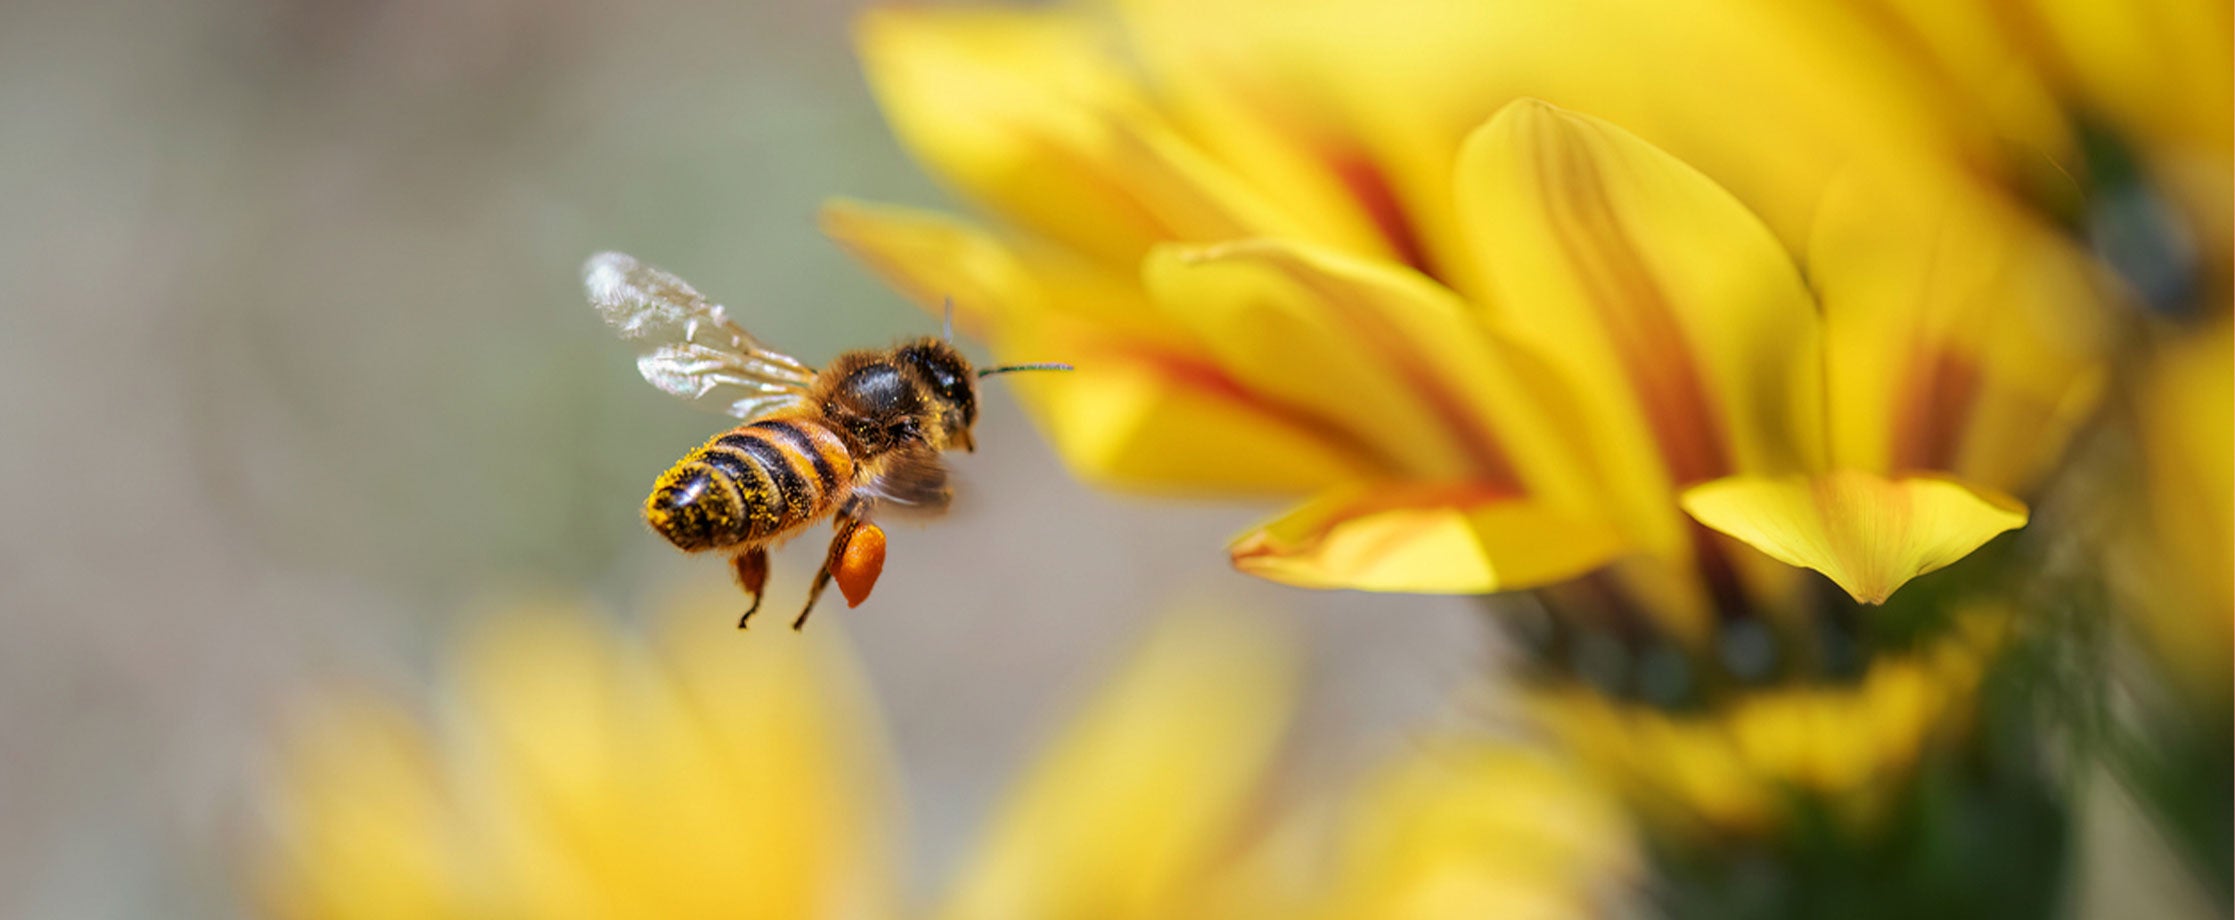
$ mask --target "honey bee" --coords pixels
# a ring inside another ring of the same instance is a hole
[[[677,277],[623,254],[608,251],[591,257],[582,268],[588,299],[616,334],[639,347],[638,368],[647,381],[662,391],[746,421],[697,447],[658,478],[643,510],[650,527],[686,553],[721,551],[730,555],[737,580],[752,600],[737,625],[743,629],[760,605],[768,574],[768,550],[829,515],[836,533],[792,628],[801,629],[826,586],[835,578],[851,608],[866,599],[882,571],[886,539],[871,514],[886,503],[929,514],[943,512],[952,497],[940,452],[951,448],[974,449],[971,432],[977,413],[975,379],[1014,371],[1071,369],[1061,364],[1022,364],[976,370],[952,344],[951,303],[945,338],[918,338],[888,349],[847,351],[820,372],[763,344],[729,319],[727,312]]]

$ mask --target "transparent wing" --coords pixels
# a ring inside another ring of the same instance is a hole
[[[728,318],[722,305],[713,303],[677,277],[619,252],[604,252],[591,257],[582,268],[587,297],[605,321],[623,339],[639,346],[638,368],[645,379],[663,391],[740,418],[758,417],[803,404],[816,375],[813,369],[791,357],[768,348]]]
[[[897,511],[905,516],[930,517],[945,513],[952,503],[953,495],[947,468],[936,453],[926,445],[920,443],[901,447],[886,456],[879,473],[861,484],[858,493],[876,500],[880,509]]]

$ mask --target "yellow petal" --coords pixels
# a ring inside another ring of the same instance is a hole
[[[800,636],[784,631],[739,635],[730,616],[736,598],[727,596],[687,606],[663,641],[674,653],[657,655],[583,615],[557,611],[524,612],[488,621],[466,642],[460,661],[466,748],[458,774],[464,813],[494,859],[488,885],[520,900],[517,915],[647,917],[675,915],[818,916],[889,908],[895,896],[882,827],[884,799],[867,764],[873,756],[875,720],[850,674],[835,623]]]
[[[1945,479],[1917,477],[1889,478],[1866,472],[1844,470],[1812,476],[1766,477],[1744,476],[1712,481],[1686,490],[1681,500],[1683,508],[1702,524],[1732,536],[1781,561],[1821,572],[1861,603],[1881,603],[1908,580],[1953,563],[2001,533],[2021,527],[2028,518],[2023,506],[2011,499],[1978,491]]]
[[[2142,4],[2108,4],[2076,0],[2031,0],[2038,39],[2044,40],[2044,64],[2056,69],[2083,103],[2151,145],[2187,149],[2214,155],[2223,163],[2235,144],[2235,88],[2226,77],[2235,66],[2235,19],[2226,3],[2215,0],[2179,0]]]
[[[1607,916],[1642,866],[1631,822],[1611,789],[1596,787],[1570,763],[1544,753],[1472,739],[1428,739],[1410,756],[1388,766],[1351,802],[1327,909],[1312,916],[1369,920],[1458,917],[1542,918]]]
[[[1674,555],[1684,546],[1680,520],[1667,508],[1675,487],[1737,472],[1782,472],[1808,468],[1820,457],[1819,334],[1814,302],[1784,249],[1753,214],[1704,175],[1616,126],[1530,99],[1510,104],[1467,140],[1456,176],[1462,225],[1473,252],[1488,272],[1492,306],[1518,338],[1568,369],[1610,492],[1653,551]]]
[[[1198,614],[1177,616],[1163,623],[1112,682],[1097,693],[1018,786],[981,849],[968,861],[941,915],[959,920],[1049,920],[1170,917],[1188,903],[1190,891],[1242,842],[1257,791],[1290,717],[1296,675],[1293,650],[1267,627],[1236,617]]]
[[[1031,237],[1001,236],[975,223],[938,212],[840,199],[826,202],[820,213],[821,230],[831,239],[922,309],[937,315],[951,298],[963,327],[986,326],[1004,360],[1049,360],[1049,355],[1007,350],[1045,347],[1033,339],[1043,325],[1059,321],[1175,349],[1196,350],[1192,340],[1149,311],[1140,288],[1138,264],[1130,263],[1113,270]]]
[[[1410,270],[1296,242],[1255,240],[1209,247],[1166,246],[1154,251],[1142,271],[1150,294],[1165,317],[1191,331],[1221,366],[1255,391],[1324,412],[1333,424],[1395,456],[1396,470],[1413,479],[1461,479],[1510,489],[1520,486],[1579,502],[1587,491],[1571,434],[1550,421],[1530,385],[1546,385],[1528,374],[1536,365],[1449,290]]]
[[[1789,241],[1801,240],[1824,181],[1865,146],[1909,152],[1944,149],[1969,122],[1945,119],[1947,87],[1886,63],[1898,52],[1860,26],[1865,16],[1833,3],[1796,4],[1787,0],[1726,0],[1714,3],[1670,3],[1663,0],[1592,0],[1521,4],[1340,0],[1283,6],[1281,15],[1199,40],[1240,46],[1231,68],[1257,78],[1247,63],[1260,62],[1279,86],[1306,86],[1316,120],[1348,126],[1425,245],[1434,274],[1470,294],[1480,292],[1454,228],[1451,163],[1463,139],[1505,104],[1522,97],[1541,98],[1616,121],[1713,176],[1759,212]],[[1186,11],[1225,4],[1160,0]]]
[[[2235,12],[2225,0],[2169,0],[2151,3],[2109,4],[2080,0],[2031,0],[2046,66],[2064,79],[2066,92],[2076,99],[2075,107],[2105,120],[2121,139],[2135,147],[2150,181],[2180,215],[2190,243],[2210,265],[2224,266],[2235,235],[2235,216],[2226,205],[2235,187],[2235,173],[2228,165],[2235,152],[2235,82],[2228,79],[2235,66]],[[2204,282],[2207,289],[2225,290],[2222,282]],[[2198,306],[2225,309],[2225,302]]]
[[[1170,239],[1216,240],[1287,228],[1283,217],[1165,123],[1108,47],[1108,37],[1093,16],[1077,11],[938,10],[885,8],[868,12],[858,23],[857,40],[867,74],[897,136],[935,172],[1015,222],[1115,264],[1128,264],[1154,241]]]
[[[1539,726],[1576,760],[1585,771],[1624,791],[1629,805],[1648,823],[1690,834],[1706,827],[1753,832],[1770,825],[1777,807],[1776,794],[1755,781],[1719,726],[1690,719],[1672,719],[1662,712],[1631,707],[1600,692],[1576,686],[1554,685],[1530,692],[1523,701],[1532,723]]]
[[[1039,305],[1026,270],[1011,248],[979,228],[943,214],[843,200],[826,201],[818,216],[821,231],[909,300],[928,309],[942,312],[951,300],[960,320],[970,325],[996,324]]]
[[[1974,142],[1997,141],[2033,156],[2069,162],[2073,143],[2060,101],[2041,73],[2023,62],[2024,44],[2034,36],[2014,24],[2010,9],[1987,3],[1950,3],[1933,0],[1889,0],[1865,5],[1834,1],[1785,5],[1820,38],[1857,49],[1867,59],[1862,67],[1879,72],[1879,79],[1904,79],[1919,91],[1933,94],[1927,101],[1950,130],[1974,133]]]
[[[1377,447],[1332,424],[1315,405],[1251,389],[1216,364],[1191,335],[1158,319],[1129,273],[1123,279],[1049,249],[999,239],[967,223],[933,213],[850,202],[831,202],[821,216],[825,232],[919,305],[935,310],[951,295],[964,322],[990,319],[998,357],[1005,361],[1063,360],[1078,368],[1074,373],[1006,377],[998,386],[1015,391],[1040,421],[1064,458],[1080,475],[1104,484],[1165,492],[1228,492],[1294,494],[1390,470]]]
[[[2140,393],[2140,429],[2146,506],[2138,517],[2144,533],[2124,543],[2135,558],[2127,566],[2135,599],[2129,605],[2156,649],[2174,665],[2173,671],[2201,699],[2225,699],[2235,630],[2235,364],[2229,327],[2223,320],[2158,354]]]
[[[1575,577],[1610,561],[1626,549],[1612,527],[1558,513],[1543,506],[1472,486],[1385,485],[1347,488],[1318,498],[1237,538],[1229,548],[1235,567],[1244,572],[1299,587],[1414,593],[1482,593],[1536,587]]]
[[[1809,263],[1824,309],[1831,465],[1877,471],[1944,470],[1996,490],[2025,493],[2094,402],[2108,330],[2103,328],[2103,289],[2090,257],[2025,215],[1965,185],[1874,165],[1846,173],[1827,193],[1810,242]]]
[[[1237,383],[1216,366],[1120,341],[1078,342],[1066,354],[1081,370],[1033,383],[1021,393],[1068,462],[1081,475],[1107,485],[1171,494],[1294,494],[1387,471],[1390,467],[1379,451],[1327,423],[1311,407],[1271,400]]]
[[[642,834],[661,842],[645,846],[663,862],[655,890],[669,893],[654,915],[891,917],[900,913],[900,805],[874,693],[853,654],[841,617],[819,620],[803,632],[756,629],[742,636],[724,614],[736,606],[736,594],[721,590],[692,602],[672,606],[659,626],[652,652],[668,692],[661,706],[645,706],[636,757],[658,760],[660,772],[645,774],[647,801],[637,807]]]
[[[867,766],[880,760],[864,695],[850,679],[836,630],[755,641],[731,627],[734,593],[690,607],[668,639],[673,655],[654,654],[584,611],[560,605],[523,607],[477,622],[455,661],[454,704],[434,726],[373,702],[321,706],[292,746],[278,800],[280,860],[260,881],[272,911],[283,916],[350,917],[401,916],[448,917],[888,916],[894,911],[894,872],[881,830],[888,801]]]
[[[1259,189],[1274,191],[1282,210],[1295,218],[1309,239],[1361,256],[1421,264],[1421,241],[1362,139],[1335,108],[1342,84],[1316,74],[1327,58],[1320,41],[1340,33],[1316,29],[1309,10],[1286,9],[1276,21],[1254,0],[1127,0],[1117,5],[1135,52],[1164,106],[1189,135]]]
[[[400,916],[443,917],[462,915],[461,893],[481,866],[451,845],[450,807],[431,740],[404,712],[380,699],[336,696],[318,700],[294,720],[277,787],[273,849],[257,868],[257,884],[264,909],[275,917],[350,920]]]

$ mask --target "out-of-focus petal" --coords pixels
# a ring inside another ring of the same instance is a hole
[[[1980,491],[1946,479],[1919,477],[1889,478],[1872,473],[1846,470],[1821,474],[1778,477],[1738,476],[1689,488],[1682,496],[1681,506],[1702,524],[1736,538],[1781,561],[1821,572],[1861,603],[1881,603],[1908,580],[1951,564],[2001,533],[2023,526],[2028,516],[2023,506],[2012,499]]]
[[[837,630],[745,638],[700,605],[652,652],[575,608],[549,604],[522,608],[476,623],[454,663],[454,706],[432,722],[354,699],[314,706],[287,751],[274,804],[273,856],[258,877],[267,905],[279,916],[643,918],[686,916],[886,917],[896,911],[895,873],[883,820],[890,803],[871,765],[882,761],[866,697],[851,674]]]
[[[952,299],[960,321],[967,326],[989,324],[997,349],[1042,347],[1029,339],[1051,324],[1086,327],[1090,333],[1156,343],[1161,348],[1200,352],[1192,337],[1154,314],[1141,291],[1139,265],[1131,262],[1114,269],[1080,258],[1077,254],[1029,237],[1000,235],[976,223],[938,212],[835,198],[825,203],[818,218],[824,234],[922,309],[937,316]],[[1045,360],[1045,355],[1018,354],[1017,360]]]
[[[1425,267],[1424,241],[1371,150],[1336,105],[1346,81],[1325,78],[1327,31],[1321,28],[1327,10],[1293,4],[1272,17],[1254,0],[1127,0],[1116,5],[1157,98],[1190,135],[1297,219],[1307,238],[1350,253]]]
[[[2041,62],[2057,72],[2084,103],[2155,145],[2213,153],[2223,162],[2235,148],[2230,122],[2235,119],[2235,87],[2226,77],[2235,67],[2235,17],[2225,3],[2214,0],[2166,0],[2145,4],[2107,4],[2082,0],[2030,0],[2040,27],[2035,37],[2049,42],[2037,50],[2048,59]]]
[[[1418,753],[1384,769],[1352,803],[1334,871],[1335,885],[1320,916],[1350,920],[1428,920],[1453,917],[1576,918],[1607,916],[1642,867],[1629,820],[1610,791],[1593,786],[1570,764],[1543,753],[1476,740],[1424,744]]]
[[[1207,247],[1164,247],[1153,252],[1142,273],[1161,313],[1196,334],[1217,362],[1257,390],[1297,404],[1315,405],[1362,439],[1397,452],[1404,472],[1415,478],[1474,481],[1511,489],[1526,479],[1536,489],[1574,497],[1585,492],[1567,436],[1553,428],[1524,390],[1513,350],[1466,303],[1419,274],[1309,245],[1282,241],[1251,241]]]
[[[258,868],[257,884],[262,907],[274,917],[352,920],[406,916],[438,918],[463,916],[467,909],[460,895],[477,869],[455,845],[438,761],[427,740],[407,715],[378,700],[336,697],[318,700],[297,719],[280,778],[273,848],[278,856]]]
[[[1164,493],[1293,494],[1388,469],[1381,451],[1331,426],[1306,407],[1268,400],[1233,380],[1222,369],[1182,354],[1157,352],[1131,343],[1105,341],[1092,348],[1082,339],[1078,348],[1064,354],[1083,370],[1038,383],[1022,397],[1042,419],[1058,449],[1080,474],[1104,484]]]
[[[880,824],[889,803],[867,761],[875,756],[874,720],[831,623],[808,634],[740,635],[696,606],[693,620],[677,619],[664,656],[618,639],[583,616],[525,613],[489,621],[468,638],[460,665],[464,751],[456,798],[495,863],[488,886],[522,900],[510,914],[557,917],[758,916],[889,916],[895,899],[889,837]]]
[[[645,832],[686,836],[672,847],[695,851],[687,857],[658,848],[675,866],[666,870],[661,890],[684,891],[725,878],[733,891],[721,898],[677,900],[687,908],[668,915],[890,917],[899,913],[902,809],[873,691],[855,658],[843,624],[819,621],[808,634],[774,629],[743,637],[726,618],[705,615],[736,601],[727,591],[699,603],[675,605],[657,631],[652,649],[675,705],[647,712],[646,740],[633,750],[666,755],[657,807],[640,808]],[[771,840],[786,840],[789,854],[772,853]]]
[[[1777,792],[1755,777],[1718,725],[1699,720],[1671,719],[1658,710],[1629,706],[1601,692],[1581,687],[1556,686],[1534,692],[1524,700],[1535,722],[1593,776],[1624,791],[1626,800],[1648,824],[1685,831],[1705,826],[1754,834],[1772,825],[1776,816]]]
[[[929,168],[1019,224],[1116,264],[1127,264],[1158,240],[1212,240],[1288,230],[1288,219],[1172,129],[1136,86],[1092,14],[1077,10],[911,9],[892,7],[870,11],[858,22],[857,43],[868,77],[897,135]]]
[[[944,214],[840,199],[826,202],[818,214],[822,232],[911,301],[941,311],[951,300],[959,317],[967,322],[1001,324],[1038,305],[1027,270],[1010,247],[980,228]]]
[[[2092,0],[2027,0],[2013,17],[2030,42],[2035,65],[2052,75],[2069,108],[2134,151],[2148,183],[2164,194],[2164,205],[2179,215],[2179,227],[2166,230],[2183,246],[2202,254],[2219,280],[2203,283],[2224,290],[2229,247],[2235,244],[2235,214],[2226,205],[2235,186],[2229,163],[2235,156],[2235,83],[2227,77],[2235,68],[2235,14],[2224,0],[2161,0],[2149,3],[2103,3]],[[2225,301],[2197,306],[2225,309]]]
[[[1430,272],[1472,295],[1478,291],[1453,211],[1451,161],[1463,138],[1509,101],[1536,97],[1614,121],[1715,177],[1797,248],[1824,182],[1861,149],[1881,149],[1913,156],[1985,151],[1984,131],[1967,120],[1944,118],[1948,84],[1884,65],[1897,50],[1867,27],[1864,16],[1835,3],[1804,4],[1781,0],[1670,3],[1663,0],[1580,0],[1522,5],[1415,0],[1294,4],[1230,32],[1230,45],[1270,33],[1284,93],[1309,98],[1316,121],[1343,126],[1374,184],[1392,190],[1393,210],[1422,242]]]
[[[1190,890],[1213,875],[1219,861],[1239,852],[1260,784],[1290,717],[1296,673],[1293,650],[1269,627],[1234,616],[1179,615],[1164,622],[1111,683],[1097,693],[1013,793],[981,849],[968,861],[941,915],[959,920],[1069,920],[1075,918],[1160,918],[1179,915]]]
[[[2178,676],[2202,699],[2226,699],[2235,629],[2235,354],[2231,354],[2231,331],[2224,322],[2177,345],[2154,364],[2141,396],[2142,453],[2146,466],[2147,538],[2133,540],[2135,578],[2133,607],[2157,650],[2176,666]]]
[[[1954,609],[1954,628],[1910,653],[1880,655],[1858,683],[1779,686],[1746,691],[1705,710],[1676,712],[1621,700],[1589,687],[1570,684],[1537,688],[1525,700],[1533,722],[1571,753],[1580,766],[1618,790],[1647,825],[1684,837],[1764,834],[1794,819],[1819,820],[1827,814],[1853,829],[1864,829],[1884,819],[1927,756],[1957,743],[1972,727],[1981,680],[2004,645],[2010,613],[1997,604]]]
[[[1810,243],[1810,274],[1823,300],[1832,466],[1880,471],[1941,469],[1998,490],[2022,493],[2037,479],[2093,403],[2100,388],[2105,287],[2082,252],[2006,205],[1959,186],[1933,185],[1927,176],[1859,168],[1842,177],[1827,194]]]
[[[1251,388],[1209,357],[1193,336],[1158,320],[1129,274],[1123,279],[1030,244],[999,240],[981,229],[939,214],[850,202],[832,202],[822,212],[824,231],[921,306],[935,310],[951,295],[964,322],[992,317],[1002,360],[1068,362],[1077,369],[1072,373],[1011,376],[993,385],[1012,388],[1040,420],[1065,460],[1086,478],[1111,485],[1168,492],[1303,493],[1346,480],[1387,473],[1391,463],[1378,448],[1330,422],[1313,402],[1291,402]]]
[[[1306,587],[1418,593],[1483,593],[1541,586],[1579,575],[1618,557],[1627,548],[1611,525],[1574,517],[1516,497],[1474,487],[1394,484],[1349,488],[1317,498],[1237,538],[1229,548],[1237,569],[1275,581]]]
[[[1608,488],[1655,552],[1674,554],[1684,543],[1679,519],[1667,506],[1674,488],[1737,472],[1771,473],[1807,469],[1820,458],[1820,343],[1814,302],[1782,246],[1744,206],[1699,172],[1614,125],[1530,99],[1509,105],[1467,139],[1456,177],[1461,221],[1472,251],[1486,268],[1494,311],[1524,343],[1562,363],[1577,386]]]
[[[1993,140],[2024,151],[2026,157],[2046,157],[2069,169],[2073,149],[2066,117],[2050,83],[2024,60],[2026,33],[2013,27],[2007,8],[1992,3],[1927,0],[1878,0],[1874,2],[1745,0],[1784,10],[1820,36],[1863,51],[1861,69],[1883,81],[1910,83],[1950,130],[1963,131],[1978,141]]]

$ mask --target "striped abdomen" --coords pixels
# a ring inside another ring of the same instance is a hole
[[[852,485],[854,460],[837,434],[816,419],[797,417],[759,420],[724,433],[694,451],[660,477],[645,507],[650,525],[682,550],[695,551],[740,544],[760,544],[781,537],[831,512]]]

